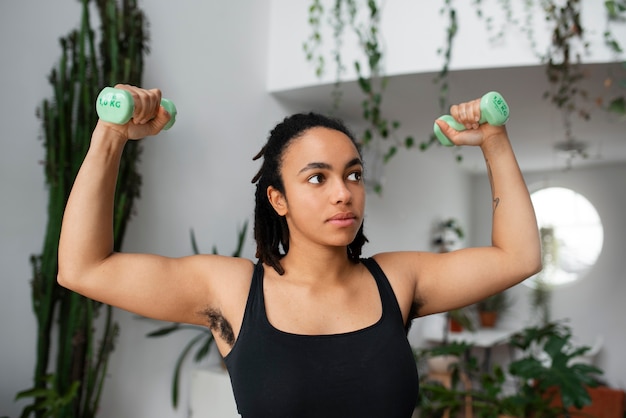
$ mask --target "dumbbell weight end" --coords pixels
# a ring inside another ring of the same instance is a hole
[[[96,110],[100,119],[117,124],[126,124],[132,117],[134,110],[134,101],[131,94],[126,90],[109,87],[105,87],[100,93],[96,101]],[[177,111],[173,102],[162,97],[161,104],[170,115],[171,117],[170,121],[165,125],[164,130],[171,128],[175,122]]]
[[[508,105],[502,96],[497,92],[492,91],[482,96],[480,104],[481,115],[479,124],[488,123],[494,126],[501,126],[507,122],[510,114]],[[437,119],[445,121],[454,129],[458,131],[466,130],[465,126],[458,122],[450,115],[443,115]],[[433,129],[435,135],[442,145],[447,146],[455,146],[443,133],[435,122]]]

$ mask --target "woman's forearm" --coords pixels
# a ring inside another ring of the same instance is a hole
[[[64,214],[59,245],[59,282],[75,281],[113,252],[113,210],[115,189],[121,157],[126,141],[120,133],[99,124],[94,131],[89,149],[73,185]]]
[[[493,211],[492,240],[493,246],[505,251],[513,261],[511,266],[526,276],[536,273],[541,267],[541,252],[537,224],[534,209],[531,202],[528,190],[517,162],[511,145],[504,128],[499,134],[486,138],[481,146],[485,159],[492,192],[492,207]]]

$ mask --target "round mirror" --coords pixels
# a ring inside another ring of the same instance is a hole
[[[547,187],[531,193],[531,199],[535,209],[542,242],[542,250],[543,268],[542,272],[526,280],[525,284],[534,287],[535,281],[539,279],[550,285],[559,285],[570,283],[583,277],[596,262],[600,254],[603,243],[603,229],[599,215],[593,205],[584,197],[573,190],[561,187]]]

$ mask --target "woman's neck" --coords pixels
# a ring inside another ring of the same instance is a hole
[[[305,282],[309,281],[316,284],[331,284],[343,281],[348,276],[346,273],[354,268],[355,264],[347,257],[347,247],[330,247],[311,249],[307,249],[295,247],[290,247],[289,252],[281,259],[281,263],[285,271],[285,276],[289,279]]]

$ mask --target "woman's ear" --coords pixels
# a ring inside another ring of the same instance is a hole
[[[270,203],[279,216],[285,216],[287,212],[287,207],[286,200],[283,193],[278,190],[272,186],[268,186],[267,191],[267,196]]]

